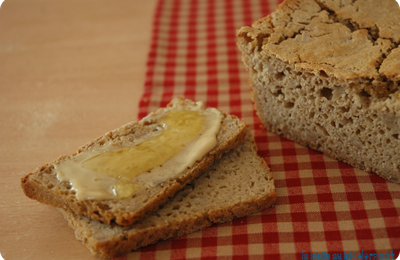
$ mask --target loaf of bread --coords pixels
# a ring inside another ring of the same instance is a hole
[[[249,72],[253,93],[253,100],[259,117],[268,130],[363,170],[374,173],[395,183],[400,183],[400,9],[395,0],[367,0],[345,1],[323,0],[286,0],[270,15],[256,22],[250,27],[243,27],[237,32],[238,46],[242,53],[243,60]]]
[[[109,225],[96,221],[84,216],[79,216],[67,210],[60,209],[64,217],[75,231],[76,238],[81,241],[93,254],[103,257],[115,257],[156,242],[161,239],[165,239],[182,236],[208,227],[215,223],[220,223],[255,213],[271,207],[276,202],[276,195],[273,177],[266,163],[257,154],[257,149],[250,131],[244,143],[240,144],[237,148],[224,155],[210,167],[208,171],[196,178],[156,211],[141,221],[130,226],[123,227],[115,224]]]
[[[142,219],[168,200],[173,195],[200,174],[205,171],[213,164],[214,160],[219,159],[223,153],[227,152],[243,142],[246,135],[246,125],[236,117],[219,112],[218,122],[222,122],[216,135],[216,146],[193,164],[185,169],[175,177],[168,177],[168,179],[155,181],[153,186],[139,189],[134,195],[126,198],[93,199],[89,198],[79,199],[76,194],[76,190],[71,185],[70,181],[63,181],[58,177],[56,167],[59,163],[76,158],[80,154],[88,150],[97,150],[106,145],[111,146],[132,146],[136,140],[141,140],[146,136],[158,131],[161,118],[172,111],[180,111],[193,109],[208,110],[199,103],[181,99],[174,99],[166,108],[160,109],[146,117],[138,123],[132,122],[110,132],[83,146],[73,156],[62,156],[53,163],[45,164],[21,179],[21,185],[26,195],[31,198],[58,208],[73,212],[78,215],[85,215],[91,218],[108,224],[115,223],[122,225],[129,225]],[[160,178],[158,174],[150,175],[146,178]],[[161,172],[163,165],[159,166]],[[175,169],[166,171],[171,172]],[[97,181],[96,177],[93,182]]]

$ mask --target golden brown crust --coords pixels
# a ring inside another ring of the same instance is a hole
[[[197,162],[179,178],[162,187],[158,185],[155,190],[148,193],[150,197],[147,200],[147,193],[142,195],[146,201],[141,208],[133,210],[128,209],[130,201],[112,200],[103,201],[93,200],[79,200],[74,196],[74,192],[70,190],[68,183],[63,182],[59,182],[54,172],[54,168],[52,164],[47,164],[39,168],[34,172],[27,175],[21,181],[21,186],[27,196],[40,202],[56,207],[72,211],[79,215],[85,215],[95,220],[110,224],[110,223],[115,222],[121,225],[129,225],[142,219],[151,213],[194,178],[206,170],[215,160],[220,158],[222,154],[235,147],[244,140],[246,133],[245,128],[245,124],[235,117],[224,114],[223,124],[220,131],[229,131],[228,127],[236,127],[230,136],[224,135],[215,148],[208,153],[202,160]],[[129,134],[140,131],[144,128],[152,128],[148,120],[139,122],[139,124],[131,123],[106,134],[83,146],[77,151],[79,153],[94,145],[100,145],[110,140],[117,138],[120,129]],[[194,104],[193,102],[181,99],[177,101],[183,106]],[[63,160],[66,156],[62,156],[56,161]],[[114,204],[118,204],[117,210],[113,208]]]

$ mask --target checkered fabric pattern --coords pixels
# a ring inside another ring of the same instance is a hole
[[[275,207],[255,215],[239,219],[182,237],[160,242],[116,259],[319,259],[377,259],[381,257],[393,257],[389,253],[393,252],[396,259],[400,249],[400,186],[332,159],[273,134],[265,131],[254,111],[246,72],[236,45],[236,30],[272,12],[278,4],[278,0],[159,0],[155,11],[151,46],[147,66],[147,72],[144,93],[139,106],[139,118],[169,103],[173,97],[182,96],[194,100],[200,100],[209,105],[242,118],[254,130],[259,153],[270,166],[274,176],[278,198]]]

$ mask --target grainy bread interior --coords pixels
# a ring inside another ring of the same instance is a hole
[[[109,225],[60,209],[64,217],[75,231],[76,237],[94,254],[103,257],[112,257],[121,255],[153,243],[159,240],[182,236],[210,226],[214,223],[221,223],[260,211],[272,206],[276,200],[275,188],[272,174],[264,160],[257,155],[256,147],[253,137],[249,131],[246,141],[235,149],[224,155],[209,168],[206,172],[195,179],[155,212],[141,221],[130,226]]]
[[[22,178],[21,185],[26,195],[31,198],[43,203],[59,208],[72,211],[79,215],[85,215],[95,220],[98,220],[109,224],[115,222],[121,225],[130,225],[148,215],[156,209],[160,205],[164,203],[179,190],[201,173],[208,169],[216,159],[220,158],[222,154],[235,147],[244,140],[246,134],[245,125],[241,120],[234,116],[224,114],[222,124],[219,132],[217,135],[217,145],[200,160],[196,162],[193,166],[183,172],[178,178],[159,183],[155,187],[143,189],[134,194],[131,198],[123,199],[95,200],[78,200],[69,182],[60,182],[57,177],[53,164],[50,163],[38,168],[32,173]],[[77,153],[84,151],[92,147],[100,146],[106,143],[123,144],[127,144],[144,135],[152,131],[157,127],[159,118],[170,108],[167,107],[156,112],[145,118],[138,123],[133,122],[125,125],[100,137],[80,148]],[[170,105],[178,106],[184,108],[190,106],[195,106],[194,102],[188,100],[176,99]],[[62,156],[58,160],[62,160],[68,156]]]
[[[400,183],[400,26],[400,9],[395,0],[362,0],[348,1],[318,0],[285,0],[274,13],[256,22],[250,27],[243,27],[238,32],[238,46],[243,54],[243,60],[250,74],[250,80],[253,90],[253,100],[258,114],[267,129],[294,141],[366,171],[370,171],[393,182]]]

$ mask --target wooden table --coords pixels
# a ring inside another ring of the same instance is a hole
[[[99,0],[71,0],[67,1],[53,0],[28,1],[24,0],[6,0],[0,8],[0,154],[1,194],[0,211],[0,252],[4,259],[95,259],[81,243],[75,239],[74,234],[57,210],[25,197],[20,186],[20,178],[42,164],[52,161],[61,155],[73,153],[81,145],[127,122],[136,120],[138,103],[143,87],[155,0],[138,1],[126,0],[109,1]]]

